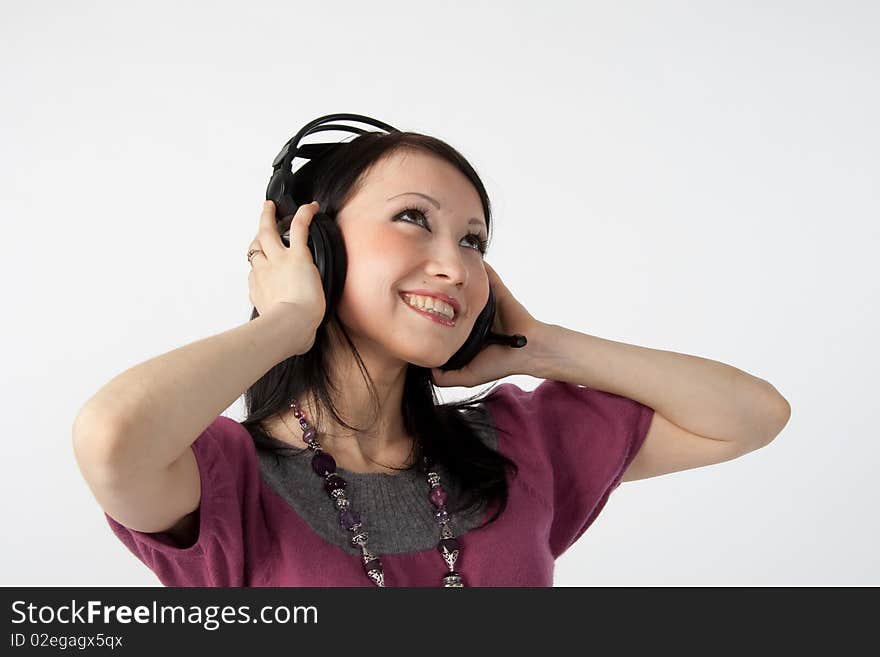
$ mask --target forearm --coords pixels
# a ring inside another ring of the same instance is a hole
[[[234,328],[175,349],[124,371],[100,389],[81,409],[74,426],[74,442],[78,449],[89,449],[90,458],[110,467],[127,468],[160,468],[171,464],[192,444],[204,429],[274,365],[293,354],[291,332],[306,332],[298,323],[295,313],[278,309]]]
[[[538,342],[533,365],[533,376],[569,382],[631,398],[651,407],[674,423],[698,435],[723,440],[759,441],[772,439],[784,426],[790,412],[789,404],[770,383],[724,363],[686,354],[648,348],[609,340],[571,330],[561,326],[542,323],[535,337]]]

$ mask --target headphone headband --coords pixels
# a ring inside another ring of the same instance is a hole
[[[306,203],[314,199],[299,199],[294,196],[302,191],[295,189],[296,178],[292,170],[293,161],[297,157],[310,160],[302,169],[332,149],[340,146],[343,142],[325,142],[300,145],[301,140],[312,133],[337,130],[361,135],[368,131],[354,126],[329,123],[336,120],[353,121],[365,123],[389,132],[400,132],[396,128],[386,123],[363,115],[346,113],[324,115],[308,123],[301,129],[286,143],[273,161],[273,173],[266,191],[266,200],[274,201],[280,218],[292,215],[297,211],[298,203]]]
[[[368,130],[341,124],[333,124],[323,125],[330,121],[340,120],[355,121],[378,127],[388,132],[400,132],[395,127],[383,122],[363,115],[346,113],[338,113],[322,116],[308,123],[292,138],[283,147],[274,160],[272,165],[275,170],[282,166],[284,171],[292,171],[292,161],[298,157],[306,159],[314,159],[325,153],[329,148],[337,146],[342,142],[305,144],[300,147],[299,142],[307,136],[313,133],[338,130],[358,134],[364,134]]]

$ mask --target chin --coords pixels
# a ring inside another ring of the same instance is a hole
[[[404,358],[408,363],[419,367],[427,368],[427,369],[439,367],[446,362],[447,362],[451,355],[439,361],[434,357],[421,356],[417,355],[412,355],[412,356]]]
[[[412,351],[398,352],[398,356],[403,360],[410,364],[429,369],[439,367],[445,363],[451,358],[455,351],[445,354],[440,354],[439,359],[437,349],[427,353],[423,347]]]

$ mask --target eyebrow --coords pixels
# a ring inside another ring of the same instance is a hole
[[[388,198],[389,201],[400,196],[407,195],[414,195],[422,197],[429,201],[438,209],[441,207],[438,201],[431,196],[418,192],[405,192]],[[485,222],[477,218],[470,218],[467,225],[475,224],[486,228]]]

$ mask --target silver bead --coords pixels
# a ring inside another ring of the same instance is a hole
[[[427,474],[427,479],[432,488],[440,483],[440,477],[438,473],[432,471]]]
[[[335,504],[336,508],[342,510],[348,508],[350,503],[344,496],[337,496],[335,500]]]
[[[331,493],[330,493],[334,500],[345,496],[345,492],[343,488],[336,488],[331,491]]]
[[[374,570],[370,570],[367,574],[374,582],[377,586],[381,587],[385,587],[384,580],[384,573],[380,571]]]
[[[361,530],[351,537],[351,543],[356,546],[363,546],[365,545],[369,535],[367,531]]]
[[[451,528],[448,523],[441,524],[441,538],[455,538],[454,534]]]
[[[464,587],[464,585],[461,576],[457,573],[450,573],[445,575],[443,579],[443,587]]]
[[[443,558],[447,565],[450,571],[453,570],[460,551],[458,550],[449,551],[443,548],[441,552]]]

